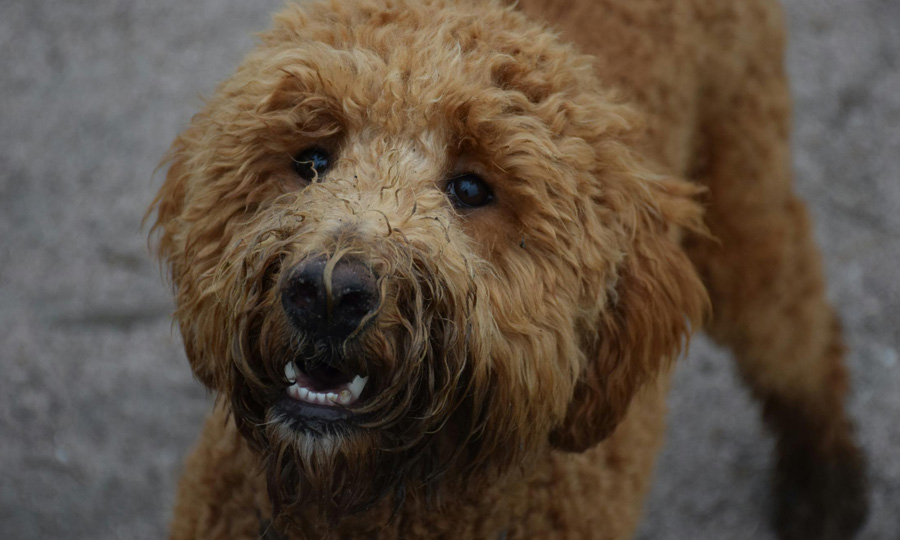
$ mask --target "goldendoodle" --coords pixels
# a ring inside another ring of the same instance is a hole
[[[844,539],[852,537],[865,516],[864,466],[843,404],[847,387],[839,326],[824,296],[820,264],[804,207],[792,192],[789,147],[790,102],[783,67],[783,18],[772,0],[520,0],[510,7],[497,0],[333,0],[290,4],[174,143],[167,177],[153,206],[159,254],[174,280],[177,320],[194,374],[219,397],[181,479],[171,538],[574,538],[625,539],[634,532],[661,438],[670,365],[699,324],[735,352],[743,376],[763,405],[763,418],[777,438],[774,523],[781,539]]]

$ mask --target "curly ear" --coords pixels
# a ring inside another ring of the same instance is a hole
[[[600,312],[597,332],[588,338],[586,365],[576,386],[563,424],[550,434],[552,446],[569,451],[584,451],[606,438],[623,418],[635,393],[679,354],[694,325],[700,321],[708,303],[706,292],[692,264],[680,247],[677,236],[682,228],[703,233],[702,210],[692,198],[701,190],[689,183],[673,180],[633,180],[625,198],[634,201],[633,215],[625,227],[625,256],[620,265],[614,289],[607,306]]]
[[[151,237],[155,236],[155,247],[156,255],[161,264],[165,264],[176,294],[176,319],[178,320],[186,352],[195,376],[207,387],[216,388],[215,376],[212,365],[208,361],[204,361],[195,342],[197,319],[184,314],[194,306],[185,306],[184,302],[189,300],[191,292],[184,289],[194,287],[194,280],[183,278],[187,272],[196,274],[199,269],[187,261],[189,248],[186,244],[188,232],[186,222],[190,217],[184,215],[190,182],[192,175],[190,141],[193,132],[190,127],[186,132],[176,138],[160,166],[169,165],[165,180],[143,219],[147,221],[155,211],[155,219],[150,231]]]

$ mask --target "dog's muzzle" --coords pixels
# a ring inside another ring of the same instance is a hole
[[[341,258],[335,261],[321,257],[309,259],[288,270],[287,277],[281,286],[281,302],[291,326],[307,345],[310,355],[287,363],[284,368],[285,378],[291,383],[286,392],[294,402],[295,414],[327,420],[336,420],[348,415],[344,408],[359,401],[368,381],[367,375],[350,373],[342,352],[344,348],[342,344],[360,334],[378,306],[377,280],[367,266],[358,260]]]

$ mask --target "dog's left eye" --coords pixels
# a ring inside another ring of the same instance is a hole
[[[451,202],[456,206],[462,208],[474,208],[483,206],[489,203],[493,200],[493,194],[488,186],[480,176],[471,173],[467,173],[451,179],[448,183],[446,189]]]
[[[298,175],[305,180],[311,182],[322,176],[328,169],[331,163],[330,155],[323,149],[319,147],[312,147],[304,150],[293,157],[293,168]]]

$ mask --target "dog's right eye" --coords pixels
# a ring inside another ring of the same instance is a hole
[[[451,179],[447,185],[446,190],[451,201],[457,208],[475,208],[484,206],[493,200],[493,194],[488,186],[481,177],[472,173],[466,173]]]
[[[310,182],[315,181],[327,171],[331,163],[330,155],[323,149],[319,147],[309,147],[293,157],[293,169],[303,179]]]

